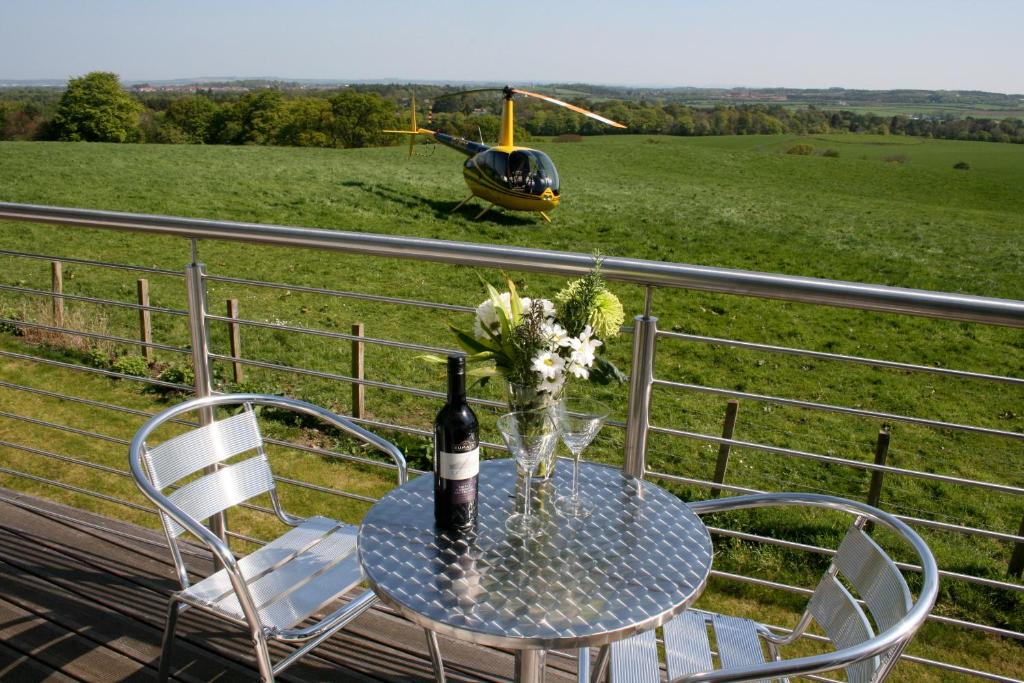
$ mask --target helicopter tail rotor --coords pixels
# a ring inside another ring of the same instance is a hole
[[[433,135],[434,131],[424,128],[420,128],[417,123],[416,106],[415,94],[411,98],[411,113],[410,120],[411,126],[409,130],[404,130],[386,129],[381,132],[410,136],[409,154],[410,158],[414,154],[416,135]]]

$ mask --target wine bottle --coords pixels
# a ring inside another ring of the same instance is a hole
[[[466,402],[466,356],[461,354],[448,356],[448,376],[447,403],[439,412],[434,423],[434,498],[435,520],[439,527],[462,529],[475,525],[477,517],[478,478],[479,472],[479,441],[477,417]]]

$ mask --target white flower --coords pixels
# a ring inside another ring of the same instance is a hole
[[[538,300],[541,304],[544,317],[548,320],[553,320],[556,314],[556,311],[554,303],[546,299],[540,299]],[[527,308],[524,305],[524,310]]]
[[[572,358],[567,366],[569,373],[578,378],[585,379],[589,379],[589,369],[587,366],[575,361]]]
[[[556,322],[552,322],[543,324],[542,330],[545,335],[550,341],[554,348],[566,348],[570,346],[570,338],[564,328]]]
[[[573,351],[570,358],[572,362],[589,368],[594,362],[597,347],[601,346],[602,342],[596,338],[592,338],[592,331],[589,325],[584,328],[579,338],[570,338],[569,344]]]
[[[531,369],[540,374],[546,380],[553,380],[557,377],[561,376],[565,363],[564,359],[555,353],[548,351],[543,351],[533,359]]]
[[[565,373],[560,372],[553,378],[542,378],[539,387],[538,387],[540,391],[546,391],[552,394],[557,394],[563,385],[565,380]]]
[[[476,308],[476,317],[474,323],[474,336],[479,339],[487,339],[498,334],[500,330],[500,324],[496,308],[492,299],[487,299]],[[511,320],[512,316],[511,307],[511,296],[509,292],[503,292],[499,297],[499,303],[507,318]],[[527,310],[531,304],[531,299],[523,297],[519,299],[522,310]]]

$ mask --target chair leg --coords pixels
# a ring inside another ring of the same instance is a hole
[[[266,638],[261,626],[251,630],[251,634],[259,671],[261,683],[274,683],[274,674]]]
[[[436,683],[446,683],[442,657],[437,640],[436,633],[428,629],[424,629],[428,648],[431,658],[432,666]]]
[[[580,648],[578,651],[578,666],[577,683],[590,683],[590,648]]]
[[[174,634],[180,609],[180,603],[173,596],[169,601],[168,605],[166,623],[162,643],[158,674],[158,681],[161,683],[166,683],[169,677],[171,658],[173,650]]]
[[[597,659],[593,668],[592,683],[598,683],[605,678],[610,658],[610,647],[607,645],[601,647]]]

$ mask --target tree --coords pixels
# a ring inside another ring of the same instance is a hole
[[[329,99],[334,120],[333,132],[335,141],[345,148],[363,147],[391,143],[394,138],[382,132],[383,129],[395,127],[395,108],[393,103],[385,100],[375,93],[359,93],[347,88]]]
[[[171,101],[167,108],[165,116],[165,125],[175,127],[178,132],[171,132],[167,137],[181,136],[181,142],[202,143],[207,141],[211,126],[218,106],[206,96],[186,96]]]
[[[139,116],[143,106],[122,89],[117,75],[109,72],[92,72],[79,78],[71,79],[58,105],[57,112],[53,120],[53,130],[58,140],[75,141],[124,142],[137,139],[139,131]]]

